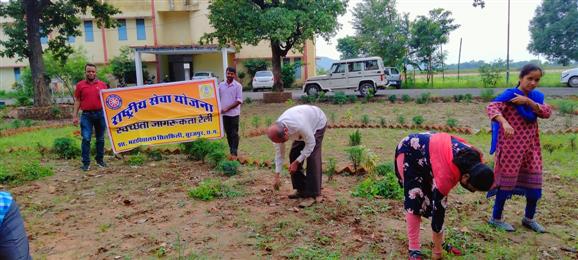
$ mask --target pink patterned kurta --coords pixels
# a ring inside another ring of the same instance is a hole
[[[541,149],[539,137],[539,130],[537,120],[534,122],[529,122],[519,115],[514,105],[503,102],[491,102],[487,107],[487,113],[490,119],[498,115],[502,115],[507,120],[514,130],[514,136],[507,138],[505,135],[502,127],[500,127],[499,134],[498,143],[495,156],[495,165],[494,169],[495,175],[495,186],[501,190],[510,191],[516,188],[541,189],[542,185],[542,162]],[[540,118],[549,118],[551,114],[551,108],[548,104],[540,105],[541,111],[536,115]]]

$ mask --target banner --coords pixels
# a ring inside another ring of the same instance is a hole
[[[114,153],[125,152],[140,146],[187,142],[201,138],[214,139],[223,137],[223,128],[220,113],[220,102],[216,79],[195,80],[125,88],[108,89],[100,92],[109,136]]]

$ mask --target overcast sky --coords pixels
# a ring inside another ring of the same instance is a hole
[[[399,13],[409,13],[412,21],[417,15],[427,15],[428,11],[435,8],[441,8],[451,11],[456,23],[462,26],[451,33],[449,42],[442,47],[448,54],[447,63],[457,63],[458,59],[460,38],[463,38],[461,61],[480,60],[491,61],[499,58],[506,59],[507,40],[507,0],[486,0],[486,6],[483,10],[479,7],[474,8],[471,0],[397,0],[397,9]],[[530,38],[529,29],[529,22],[534,17],[535,9],[541,4],[542,0],[511,0],[510,59],[515,61],[535,59],[539,57],[528,53],[527,48]],[[337,39],[350,35],[355,35],[351,23],[353,19],[352,14],[353,7],[363,1],[359,0],[350,0],[347,13],[339,19],[343,27],[329,43],[320,38],[316,42],[317,56],[322,56],[339,59],[340,54],[336,49]]]

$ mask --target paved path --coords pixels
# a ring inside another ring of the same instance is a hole
[[[424,93],[430,92],[432,96],[449,96],[470,94],[475,97],[480,96],[481,88],[465,88],[461,89],[394,89],[378,90],[377,96],[394,95],[401,97],[401,95],[407,94],[413,97],[417,97]],[[561,87],[551,88],[540,88],[540,91],[544,93],[547,96],[578,96],[578,88]],[[243,92],[244,98],[249,97],[254,100],[261,100],[263,97],[263,92]],[[292,92],[293,99],[297,99],[304,95],[305,95],[301,89],[293,89],[289,90],[286,90]],[[73,102],[72,98],[61,98],[57,99],[57,103],[68,103],[72,104]],[[12,105],[15,103],[15,99],[0,99],[0,101],[4,101],[8,105]],[[347,94],[359,94],[352,90],[343,90]],[[499,93],[505,89],[494,89],[495,94]],[[328,95],[333,95],[333,93],[329,91]]]

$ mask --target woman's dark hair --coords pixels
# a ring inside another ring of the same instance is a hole
[[[493,172],[489,167],[481,162],[481,153],[476,149],[472,147],[462,149],[458,153],[454,158],[453,162],[459,169],[461,174],[469,174],[469,183],[478,190],[483,191],[488,191],[491,187],[494,181]]]
[[[519,75],[519,79],[521,79],[525,76],[534,71],[538,70],[543,76],[544,72],[543,69],[537,65],[530,63],[528,63],[521,68]],[[520,83],[518,80],[518,87]]]

